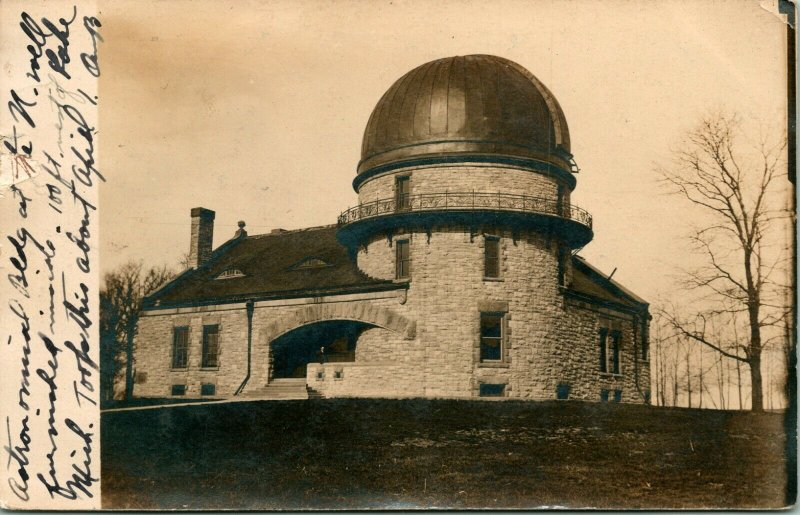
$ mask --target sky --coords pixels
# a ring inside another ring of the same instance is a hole
[[[709,111],[725,109],[739,113],[753,134],[765,130],[781,136],[786,124],[785,25],[755,1],[457,1],[127,1],[99,2],[105,40],[101,48],[100,109],[100,163],[108,182],[101,187],[101,271],[107,272],[130,260],[175,267],[189,248],[190,208],[200,206],[216,210],[215,247],[233,236],[239,219],[246,221],[249,234],[335,223],[338,214],[358,201],[351,185],[359,159],[362,135],[373,106],[394,81],[413,68],[431,60],[452,55],[493,54],[516,61],[537,76],[555,94],[568,120],[574,156],[581,169],[571,201],[594,215],[595,238],[580,254],[594,264],[641,296],[651,300],[675,289],[674,270],[692,260],[685,237],[700,214],[677,198],[665,195],[654,168],[666,163],[686,133]]]

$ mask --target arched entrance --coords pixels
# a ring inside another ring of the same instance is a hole
[[[287,332],[270,342],[270,354],[271,362],[269,380],[291,378],[306,378],[306,366],[310,363],[335,362],[355,362],[355,353],[358,336],[364,329],[375,326],[364,322],[347,320],[329,320],[304,325]]]
[[[254,345],[252,358],[253,374],[248,380],[248,391],[268,385],[276,381],[273,375],[274,351],[273,343],[277,343],[278,347],[289,344],[279,342],[285,335],[304,328],[328,322],[345,322],[345,328],[352,324],[360,324],[361,329],[368,327],[379,327],[401,335],[404,340],[413,340],[416,335],[416,322],[391,309],[374,304],[368,301],[354,301],[350,302],[322,303],[307,305],[288,311],[283,311],[272,316],[270,322],[258,330],[258,343]],[[313,332],[305,338],[300,337],[303,333],[294,336],[293,341],[304,340],[314,342],[313,346],[309,344],[307,348],[315,350],[312,359],[308,353],[301,359],[295,359],[293,363],[299,363],[290,371],[286,370],[292,367],[292,363],[278,363],[284,374],[299,375],[298,366],[314,362],[317,358],[316,353],[322,345],[331,345],[331,341],[321,343]],[[335,326],[322,326],[328,330],[321,331],[322,336],[335,335],[340,338],[342,333],[332,330]]]

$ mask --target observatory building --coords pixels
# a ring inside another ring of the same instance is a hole
[[[276,398],[337,397],[507,397],[529,399],[575,399],[640,403],[649,401],[648,304],[575,254],[594,237],[591,215],[570,202],[577,181],[566,118],[553,94],[524,67],[489,54],[443,58],[418,66],[397,80],[378,101],[367,124],[354,184],[359,203],[341,214],[334,225],[248,236],[243,223],[230,240],[212,249],[214,212],[200,207],[191,211],[190,267],[146,300],[135,342],[134,395],[141,397],[186,396]]]

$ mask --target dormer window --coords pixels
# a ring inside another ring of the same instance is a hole
[[[234,268],[228,268],[216,277],[216,279],[227,279],[239,277],[243,277],[245,274],[241,270]]]
[[[319,258],[313,257],[307,257],[295,264],[290,267],[290,269],[295,270],[322,268],[332,266],[331,264]]]

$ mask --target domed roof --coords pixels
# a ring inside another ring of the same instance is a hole
[[[489,55],[471,55],[444,58],[429,62],[412,70],[399,79],[387,90],[374,109],[365,130],[358,174],[378,169],[389,169],[421,160],[443,160],[456,161],[464,157],[492,161],[501,158],[543,162],[569,171],[570,142],[566,119],[560,106],[548,89],[524,67],[506,59]]]

